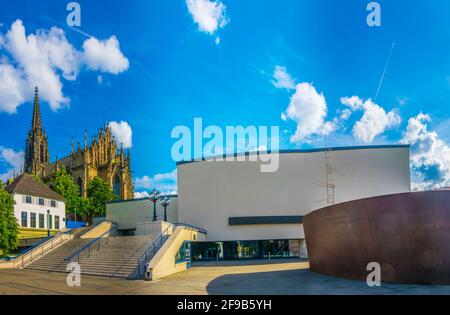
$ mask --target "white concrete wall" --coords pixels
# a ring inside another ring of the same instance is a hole
[[[166,235],[168,235],[172,234],[173,230],[173,225],[169,223],[161,221],[154,222],[150,221],[145,221],[143,222],[138,222],[136,225],[136,231],[135,235],[138,236],[152,236],[153,238],[157,237],[163,233]]]
[[[148,199],[137,199],[135,200],[130,200],[119,202],[108,203],[106,206],[106,220],[118,223],[118,229],[121,230],[136,229],[137,223],[140,222],[153,221],[153,203]],[[178,223],[178,201],[176,196],[170,197],[171,202],[167,209],[168,222],[173,223]],[[164,218],[164,208],[157,201],[157,217],[158,221],[162,221]]]
[[[261,216],[288,216],[305,215],[312,211],[326,206],[326,153],[322,151],[311,152],[281,153],[278,171],[271,173],[261,173],[260,162],[240,161],[211,162],[203,161],[178,165],[178,188],[179,220],[206,229],[208,241],[280,239],[304,239],[302,224],[229,226],[228,217]],[[336,203],[380,195],[406,192],[410,191],[409,147],[387,147],[332,150],[332,164],[335,171],[334,175]]]
[[[187,263],[185,262],[176,263],[176,255],[185,241],[198,241],[202,239],[202,234],[199,233],[191,229],[183,227],[177,227],[173,233],[152,259],[149,264],[148,270],[150,271],[151,276],[151,280],[156,280],[163,277],[187,270]]]
[[[38,197],[32,197],[32,204],[25,203],[25,195],[19,194],[14,194],[13,197],[16,203],[14,207],[14,214],[18,221],[19,225],[22,227],[21,222],[21,212],[23,211],[27,212],[27,226],[23,228],[39,228],[39,214],[44,214],[44,229],[48,229],[48,225],[47,210],[50,210],[50,215],[52,215],[52,229],[55,229],[55,216],[59,216],[59,228],[60,230],[64,229],[66,225],[65,218],[65,203],[61,201],[56,201],[56,207],[51,207],[50,203],[50,199],[45,199],[44,206],[38,205]],[[36,213],[36,227],[31,227],[31,217],[30,213]]]

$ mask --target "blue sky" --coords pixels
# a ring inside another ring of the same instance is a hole
[[[211,0],[121,1],[78,1],[81,7],[81,27],[69,28],[66,22],[68,1],[2,1],[0,35],[0,172],[3,176],[18,166],[31,119],[33,84],[44,86],[41,102],[43,120],[48,134],[51,158],[69,153],[71,138],[82,141],[85,128],[91,136],[106,122],[114,121],[132,130],[132,168],[138,192],[156,185],[164,190],[174,190],[175,162],[171,157],[171,130],[178,125],[192,126],[195,117],[202,117],[204,125],[281,126],[281,149],[358,145],[410,143],[413,181],[417,189],[450,186],[449,128],[450,76],[450,3],[446,1],[377,1],[381,6],[381,27],[369,27],[366,22],[368,1],[298,0],[264,1]],[[20,20],[26,36],[35,35],[40,38],[42,47],[56,39],[53,48],[36,54],[51,61],[42,71],[32,59],[28,49],[14,45],[15,36],[20,37]],[[129,129],[120,127],[117,131],[129,143]],[[383,71],[385,75],[376,99]],[[51,79],[61,85],[54,89]],[[50,33],[52,27],[59,29]]]

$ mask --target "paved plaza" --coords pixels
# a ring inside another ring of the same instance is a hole
[[[308,262],[292,260],[284,261],[270,261],[229,262],[195,264],[189,271],[170,276],[166,278],[150,282],[141,280],[133,281],[87,276],[82,276],[81,287],[68,287],[66,283],[66,274],[34,271],[28,270],[0,270],[0,294],[64,294],[77,295],[81,294],[96,295],[108,294],[117,295],[161,295],[171,294],[177,295],[232,294],[242,295],[273,294],[293,294],[297,295],[322,294],[450,294],[450,286],[399,285],[389,284],[384,284],[380,287],[370,288],[364,282],[345,280],[315,274],[309,270]]]

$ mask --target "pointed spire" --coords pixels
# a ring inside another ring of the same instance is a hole
[[[85,132],[84,141],[84,145],[86,151],[88,148],[88,133],[86,128]]]
[[[40,106],[38,92],[38,88],[36,85],[35,90],[34,104],[33,111],[32,126],[32,130],[37,130],[42,128],[42,124],[40,110]]]

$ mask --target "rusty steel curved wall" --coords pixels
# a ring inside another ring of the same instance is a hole
[[[365,280],[370,271],[365,271],[369,262],[378,262],[381,266],[381,282],[428,284],[450,284],[450,190],[396,194],[358,200],[335,205],[312,212],[303,219],[311,270],[318,273],[349,279]]]

